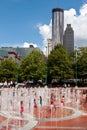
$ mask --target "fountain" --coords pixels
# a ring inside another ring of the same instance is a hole
[[[6,126],[8,129],[9,125],[9,122],[13,121],[13,125],[14,123],[17,130],[17,124],[19,129],[20,127],[21,129],[28,125],[29,128],[29,122],[33,122],[36,123],[32,125],[36,125],[38,121],[45,120],[43,121],[56,120],[56,119],[58,120],[70,118],[70,114],[71,115],[76,112],[74,111],[76,110],[78,114],[78,112],[81,104],[79,103],[81,102],[80,100],[82,95],[80,94],[82,93],[81,90],[76,90],[74,87],[73,90],[69,87],[63,88],[62,87],[56,88],[40,87],[36,88],[2,88],[0,92],[0,114],[6,117],[7,118],[6,122]],[[37,104],[37,108],[34,108],[34,99],[35,99]],[[23,113],[20,113],[20,109],[21,105],[23,105],[22,112]],[[41,105],[40,99],[40,95],[42,98],[42,103]],[[20,121],[24,121],[23,122],[22,124],[20,123]],[[23,127],[22,125],[24,123],[24,127]],[[23,104],[19,104],[22,102]]]

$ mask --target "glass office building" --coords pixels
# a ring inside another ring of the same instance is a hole
[[[71,24],[67,24],[67,25],[66,29],[64,33],[64,37],[63,41],[64,39],[63,43],[64,47],[65,47],[68,54],[72,52],[73,50],[74,52],[74,32],[72,26],[71,28]]]
[[[63,44],[63,38],[64,24],[64,10],[60,8],[54,8],[52,11],[52,45],[53,49],[57,44]]]

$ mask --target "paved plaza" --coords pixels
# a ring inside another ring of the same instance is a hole
[[[32,89],[34,88],[29,89],[25,88],[21,88],[17,89],[13,88],[5,88],[7,89],[2,88],[0,94],[0,130],[87,130],[87,109],[86,94],[86,90],[87,88],[82,89],[84,88],[77,89],[73,88],[54,88],[56,89],[50,88],[38,88]],[[24,108],[23,113],[21,113],[20,108],[20,103],[22,100],[24,104],[23,105]],[[39,97],[42,96],[42,104],[39,103],[41,103]],[[34,98],[36,101],[36,106],[34,106]],[[54,105],[52,101],[56,101],[56,103]]]

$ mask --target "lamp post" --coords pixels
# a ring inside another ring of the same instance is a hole
[[[47,45],[46,48],[46,79],[45,83],[47,86]]]
[[[16,66],[16,81],[18,84],[18,66]]]
[[[16,79],[16,83],[18,83],[18,67],[17,58],[15,58],[16,69],[16,73],[15,77]],[[16,55],[16,57],[17,57],[17,56]]]
[[[76,65],[75,63],[76,67],[75,65],[76,74],[75,79],[76,77],[76,88],[77,86],[77,49],[75,55]]]

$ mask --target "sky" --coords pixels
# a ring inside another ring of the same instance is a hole
[[[83,46],[87,46],[87,0],[0,0],[0,47],[29,47],[29,44],[31,44],[35,46],[35,47],[39,47],[40,49],[44,51],[46,47],[47,43],[47,38],[51,38],[52,30],[52,26],[51,22],[52,18],[52,9],[57,7],[60,8],[64,9],[64,29],[66,28],[67,24],[71,24],[72,27],[74,31],[75,46],[79,47]]]

